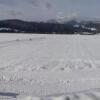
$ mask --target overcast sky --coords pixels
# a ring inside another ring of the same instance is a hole
[[[73,18],[71,17],[84,18],[98,18],[99,20],[100,16],[100,10],[99,12],[100,6],[100,0],[0,0],[0,19],[18,19],[37,21],[45,21],[51,19],[57,18],[65,16],[69,18],[69,17]]]

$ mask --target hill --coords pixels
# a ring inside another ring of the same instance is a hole
[[[16,33],[42,33],[40,34],[44,33],[48,33],[52,34],[50,33],[65,34],[75,34],[76,32],[80,33],[81,32],[87,32],[95,34],[95,33],[99,33],[100,31],[100,23],[96,21],[83,21],[79,22],[75,20],[71,20],[67,22],[63,23],[59,23],[53,20],[51,21],[53,22],[32,22],[24,21],[16,19],[12,19],[8,20],[0,20],[0,32],[4,32],[5,34],[5,32]]]

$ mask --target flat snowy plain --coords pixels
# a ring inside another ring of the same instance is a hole
[[[4,33],[0,34],[0,100],[100,100],[100,35],[67,35],[54,35],[24,34],[2,34]]]

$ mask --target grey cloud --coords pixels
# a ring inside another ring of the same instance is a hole
[[[46,8],[48,8],[48,9],[52,7],[51,3],[47,2],[45,4]]]
[[[51,9],[52,5],[49,1],[50,0],[29,0],[29,3],[36,7],[43,6],[49,9],[50,7]]]
[[[15,1],[17,0],[0,0],[0,4],[5,5],[12,6],[18,4],[16,3],[20,3]]]
[[[100,6],[99,8],[100,2],[100,0],[0,0],[0,19],[5,18],[12,18],[17,17],[15,18],[29,19],[27,20],[31,19],[40,20],[45,20],[54,18],[59,15],[59,12],[62,12],[63,13],[62,16],[67,16],[65,15],[69,16],[73,13],[78,13],[78,16],[93,17],[97,17],[97,16],[99,17],[100,16],[99,12]]]
[[[14,17],[18,16],[22,16],[24,14],[22,12],[18,12],[18,11],[11,10],[12,11],[8,11],[10,12],[8,13]]]
[[[38,5],[39,7],[39,2],[40,4],[39,0],[29,0],[29,3],[32,4],[32,5],[37,7]]]

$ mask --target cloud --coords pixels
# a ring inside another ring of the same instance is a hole
[[[52,5],[51,4],[49,1],[50,0],[28,0],[27,3],[29,3],[36,7],[43,6],[47,8],[51,8]]]
[[[50,11],[50,9],[52,6],[51,2],[50,2],[47,0],[0,0],[0,19],[2,19],[7,18],[5,19],[12,18],[19,18],[17,19],[22,18],[24,20],[30,20],[34,19],[33,20],[37,18],[37,20],[44,20],[50,17],[47,17],[51,15],[53,16],[53,12],[55,12],[51,9]]]
[[[0,0],[0,19],[7,18],[5,19],[10,18],[14,18],[14,17],[19,19],[19,18],[27,20],[46,20],[54,18],[57,18],[57,16],[63,19],[63,18],[67,18],[68,19],[73,18],[79,16],[79,13],[81,16],[92,17],[100,16],[99,11],[96,9],[100,9],[99,4],[100,4],[100,0]],[[58,13],[61,12],[62,14]]]
[[[59,22],[63,22],[75,19],[79,18],[79,14],[76,12],[70,13],[66,15],[62,13],[64,12],[59,12],[57,16],[56,15],[56,20]]]
[[[39,7],[39,2],[40,4],[39,0],[29,0],[28,3],[32,4],[32,5],[37,7],[38,5]]]
[[[17,5],[19,2],[16,1],[18,0],[0,0],[0,5],[11,6]]]
[[[15,17],[23,15],[23,13],[21,12],[16,11],[12,10],[10,10],[9,13],[11,16]]]
[[[45,4],[46,8],[50,9],[52,7],[51,3],[47,2]]]

